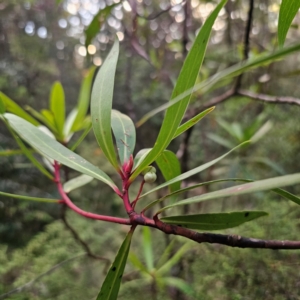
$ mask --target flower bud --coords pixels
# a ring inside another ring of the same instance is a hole
[[[157,175],[153,172],[149,172],[145,174],[144,177],[144,181],[147,183],[152,183],[156,181],[157,177]]]

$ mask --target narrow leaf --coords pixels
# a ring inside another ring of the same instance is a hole
[[[121,246],[113,263],[109,270],[107,275],[103,283],[100,291],[98,295],[97,300],[115,300],[117,299],[120,286],[122,278],[126,264],[131,242],[133,231],[130,231],[127,235]]]
[[[64,182],[63,188],[66,193],[68,193],[73,190],[81,187],[91,182],[94,178],[90,176],[86,175],[81,175],[79,176],[74,178],[70,180],[65,183]]]
[[[77,114],[77,108],[75,108],[71,110],[71,111],[68,115],[65,121],[63,130],[64,142],[68,142],[71,138],[73,134],[72,130],[71,129]]]
[[[149,274],[148,270],[146,268],[136,255],[132,252],[130,252],[128,257],[130,262],[131,262],[133,266],[142,272],[145,272],[143,273]]]
[[[225,4],[227,0],[222,0],[207,19],[201,28],[187,57],[182,68],[173,91],[170,102],[172,103],[175,98],[182,93],[194,87],[203,61],[211,31],[219,12]],[[158,136],[154,147],[145,159],[135,171],[131,177],[131,181],[135,179],[145,167],[152,163],[167,147],[174,137],[175,134],[184,115],[192,95],[190,94],[181,99],[181,101],[170,107],[167,110]]]
[[[149,228],[147,227],[143,227],[143,243],[144,255],[146,263],[147,268],[150,273],[154,268],[154,261],[152,247],[152,243],[151,232]]]
[[[147,156],[152,149],[153,148],[144,148],[146,149],[141,149],[136,155],[134,159],[134,165],[133,169],[135,170],[142,162]]]
[[[16,103],[11,99],[4,94],[5,93],[0,92],[0,97],[5,105],[6,109],[6,111],[10,112],[26,120],[34,125],[38,126],[39,124],[39,122],[37,121],[27,113]]]
[[[215,164],[224,158],[232,152],[244,145],[248,143],[249,142],[244,142],[218,158],[211,161],[184,173],[160,185],[142,195],[141,195],[140,199],[141,198],[162,188],[171,184],[181,181],[194,175],[206,169]]]
[[[162,221],[168,224],[174,224],[178,226],[191,229],[204,230],[219,230],[231,228],[236,227],[244,223],[251,221],[260,217],[268,215],[266,212],[260,211],[240,211],[242,212],[221,213],[205,214],[185,215],[173,216],[161,218]]]
[[[137,122],[136,127],[139,127],[145,123],[149,119],[158,113],[167,109],[172,106],[176,104],[189,95],[196,91],[200,94],[203,94],[207,92],[223,80],[232,78],[252,69],[271,63],[288,55],[300,50],[300,43],[286,48],[279,49],[273,53],[266,52],[262,54],[257,57],[249,59],[249,60],[235,65],[217,73],[209,78],[197,84],[192,88],[178,95],[171,101],[162,105],[159,107],[149,112],[145,115]]]
[[[115,190],[117,187],[109,177],[109,176],[99,169],[80,156],[70,150],[34,126],[20,118],[14,115],[5,113],[5,117],[9,122],[11,126],[22,138],[34,148],[42,154],[55,160],[77,171],[82,173],[93,177],[107,184]]]
[[[75,150],[80,144],[84,139],[90,131],[92,127],[92,123],[90,121],[90,124],[88,126],[80,136],[76,142],[72,145],[70,149],[71,151],[75,151]]]
[[[77,114],[71,129],[74,132],[80,130],[82,127],[82,123],[84,120],[88,111],[89,106],[90,102],[92,85],[95,69],[93,66],[92,68],[90,68],[87,74],[84,78],[82,82],[79,94],[78,102],[77,107]]]
[[[113,95],[114,81],[119,51],[119,43],[117,37],[111,50],[102,66],[99,71],[97,75],[93,86],[91,100],[91,112],[93,128],[97,141],[103,152],[112,165],[117,169],[119,169],[114,147],[113,142],[111,130],[111,115]]]
[[[165,180],[168,181],[180,175],[181,173],[181,167],[178,159],[176,155],[172,152],[168,150],[165,150],[156,160],[156,162],[158,166],[162,173]],[[175,192],[175,191],[180,189],[181,183],[181,181],[178,181],[174,183],[169,185],[169,188],[171,192]]]
[[[50,109],[54,116],[54,119],[57,130],[60,135],[63,136],[63,130],[65,119],[65,97],[63,88],[60,82],[56,81],[53,85],[51,90],[50,99]]]
[[[293,20],[295,16],[299,10],[300,6],[300,1],[298,0],[282,0],[279,13],[278,28],[278,40],[279,46],[283,46],[289,29]]]
[[[187,295],[188,295],[194,298],[195,299],[199,299],[196,294],[193,288],[193,287],[188,284],[183,280],[179,278],[175,277],[162,277],[164,278],[159,278],[159,281],[168,286],[172,286],[179,290],[180,290]]]
[[[288,186],[300,183],[300,172],[295,174],[289,175],[271,178],[257,181],[236,186],[205,194],[186,199],[178,202],[174,204],[169,205],[159,210],[159,213],[173,207],[178,206],[186,205],[205,201],[214,199],[240,195],[262,191],[277,189],[281,187]],[[286,193],[287,198],[289,193]]]
[[[174,139],[178,136],[182,134],[184,132],[195,125],[203,118],[209,113],[212,112],[215,108],[216,107],[211,107],[200,113],[191,119],[180,126],[177,130],[174,136]]]
[[[208,133],[206,136],[213,141],[229,149],[232,149],[234,147],[234,143],[233,143],[227,139],[226,139],[222,137],[212,133]]]
[[[0,191],[0,195],[6,197],[19,199],[31,201],[43,202],[50,203],[59,203],[59,200],[55,199],[44,198],[34,197],[27,196],[21,195],[12,194],[3,192]]]
[[[1,115],[5,113],[6,111],[6,107],[4,101],[1,96],[1,93],[0,96],[0,113]]]
[[[85,44],[87,48],[91,43],[93,39],[99,32],[103,24],[109,15],[111,11],[117,4],[112,4],[114,5],[107,6],[103,9],[99,10],[97,14],[94,17],[92,21],[85,31],[85,35],[86,39]]]
[[[134,124],[130,118],[127,115],[123,114],[116,110],[112,110],[111,123],[116,142],[120,160],[121,164],[122,165],[129,160],[130,156],[133,152],[135,147],[136,139],[136,134]]]

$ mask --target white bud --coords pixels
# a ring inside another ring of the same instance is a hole
[[[152,183],[156,181],[157,177],[155,173],[153,172],[149,172],[144,175],[144,179],[146,183]]]

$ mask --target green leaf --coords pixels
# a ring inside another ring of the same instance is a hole
[[[117,4],[112,4],[114,5],[107,6],[103,9],[98,11],[98,12],[94,17],[92,21],[85,31],[85,35],[86,39],[85,45],[87,48],[89,44],[91,44],[92,39],[99,33],[100,29],[107,18],[111,12],[111,11]]]
[[[116,185],[113,182],[109,177],[109,176],[99,169],[80,156],[70,150],[34,126],[20,118],[14,115],[5,113],[5,117],[9,122],[12,128],[28,143],[39,152],[47,157],[49,157],[77,171],[82,173],[93,177],[107,184],[115,190],[117,189]]]
[[[219,230],[231,228],[236,227],[244,223],[251,221],[260,217],[268,215],[266,212],[260,211],[240,211],[242,212],[220,213],[205,214],[185,215],[173,216],[161,218],[162,221],[168,224],[173,224],[182,227],[191,229],[204,230]]]
[[[80,144],[84,139],[90,131],[92,127],[92,123],[90,121],[90,123],[84,131],[80,136],[76,142],[72,145],[70,149],[71,151],[75,151],[75,150]]]
[[[191,250],[192,247],[191,246],[192,243],[189,241],[182,246],[176,252],[169,260],[158,269],[157,270],[156,274],[158,275],[156,276],[162,276],[169,273],[171,269],[174,265],[178,263],[178,262],[187,251]]]
[[[77,108],[75,108],[71,110],[71,111],[68,115],[65,121],[63,130],[64,142],[68,142],[72,136],[73,135],[73,131],[71,129],[77,114]]]
[[[184,188],[170,194],[166,195],[163,197],[150,203],[144,208],[143,207],[143,212],[147,210],[157,204],[169,198],[174,196],[202,186],[204,186],[216,183],[227,182],[253,182],[255,181],[250,179],[236,178],[230,178],[226,179],[221,179],[205,182],[204,182]],[[299,205],[300,205],[300,197],[298,197],[282,189],[272,189],[271,191],[276,193],[286,198],[287,199],[292,201]]]
[[[70,180],[65,183],[64,182],[63,188],[66,193],[68,193],[73,190],[81,187],[91,182],[94,178],[90,176],[86,175],[81,175],[79,176],[74,178]]]
[[[144,148],[146,149],[141,149],[136,155],[134,159],[134,165],[133,170],[135,170],[142,162],[146,157],[151,150],[153,148]]]
[[[130,262],[131,262],[133,266],[142,272],[145,272],[143,273],[149,274],[149,272],[143,264],[136,255],[132,252],[130,252],[128,257]]]
[[[299,0],[282,0],[279,13],[278,28],[278,40],[279,46],[283,46],[285,41],[286,37],[287,34],[292,22],[300,7],[300,4]]]
[[[54,120],[58,133],[62,138],[63,136],[63,131],[65,119],[65,97],[63,88],[60,82],[56,81],[53,85],[51,90],[50,99],[50,109],[53,114],[54,118]]]
[[[91,112],[93,128],[97,141],[103,152],[112,165],[118,170],[119,169],[115,151],[113,141],[111,130],[111,115],[113,95],[114,83],[115,74],[119,51],[119,42],[117,37],[113,46],[111,50],[99,71],[97,75],[93,86],[91,100]]]
[[[53,175],[49,173],[46,169],[34,156],[32,151],[28,149],[19,136],[15,134],[15,133],[12,129],[9,123],[6,119],[6,114],[4,115],[5,117],[4,122],[6,125],[10,133],[13,137],[22,151],[23,153],[32,163],[39,171],[50,179],[53,180]],[[32,125],[31,126],[38,130],[37,128]],[[25,123],[26,121],[21,118],[19,119],[23,120]],[[12,116],[15,116],[16,118],[20,118],[14,115]],[[30,123],[29,123],[27,124],[32,124]]]
[[[5,107],[6,107],[6,111],[10,112],[26,120],[34,125],[38,126],[39,124],[40,123],[33,118],[27,113],[17,104],[11,99],[4,94],[5,93],[0,92],[0,97],[4,103]]]
[[[200,299],[196,297],[196,294],[194,290],[193,291],[193,287],[188,284],[183,280],[179,278],[175,277],[162,277],[164,278],[159,278],[159,281],[168,286],[172,286],[181,291],[187,295],[191,296],[195,299]]]
[[[199,71],[203,61],[207,45],[214,21],[217,17],[219,12],[225,4],[227,0],[222,0],[220,3],[211,14],[201,28],[197,36],[191,49],[188,54],[180,73],[171,97],[170,103],[172,103],[177,96],[186,91],[194,87],[195,84],[198,77]],[[135,179],[145,167],[151,164],[167,147],[174,137],[191,98],[190,93],[188,95],[182,98],[181,101],[170,107],[167,110],[158,136],[155,144],[152,150],[131,176],[131,182]]]
[[[178,159],[176,155],[172,152],[168,150],[165,150],[156,160],[156,162],[158,166],[162,173],[165,180],[168,181],[180,175],[181,173],[181,167]],[[181,180],[169,185],[169,188],[172,193],[173,192],[180,189],[181,184]]]
[[[6,150],[0,151],[0,156],[7,156],[20,155],[24,155],[24,152],[21,150],[17,150],[14,149],[10,150]],[[32,149],[28,149],[28,151],[30,151],[32,153],[36,152],[36,151]]]
[[[244,62],[242,62],[226,69],[217,73],[209,78],[197,84],[192,88],[178,95],[171,101],[151,111],[144,116],[137,122],[136,127],[138,127],[145,123],[146,121],[158,113],[165,110],[170,107],[176,104],[189,95],[198,90],[198,95],[203,94],[207,92],[215,86],[222,80],[230,79],[252,69],[268,64],[284,57],[295,52],[300,50],[300,43],[297,44],[286,48],[282,48],[272,53],[267,52],[262,54],[257,57],[252,58]]]
[[[0,113],[1,115],[5,113],[6,111],[6,107],[4,101],[4,99],[3,101],[0,93]]]
[[[60,200],[54,199],[45,198],[33,197],[21,195],[12,194],[3,192],[0,191],[0,195],[3,196],[11,198],[21,199],[22,200],[35,201],[39,202],[54,203],[59,203]]]
[[[127,235],[121,246],[113,263],[109,270],[107,275],[103,283],[100,291],[98,295],[97,300],[115,300],[117,299],[120,286],[126,263],[130,247],[133,231],[131,230]]]
[[[154,260],[153,256],[152,245],[151,232],[149,228],[144,226],[143,229],[143,243],[144,255],[148,272],[151,272],[154,268]]]
[[[275,189],[275,191],[281,187],[288,186],[300,183],[300,172],[295,174],[277,177],[261,180],[240,185],[228,188],[213,192],[208,193],[190,198],[180,201],[174,204],[169,205],[159,210],[159,213],[166,210],[176,206],[180,206],[185,205],[201,202],[214,199],[227,197],[240,195],[269,190]],[[286,195],[288,198],[288,194],[286,191]]]
[[[188,121],[183,124],[179,127],[178,128],[174,136],[174,139],[190,128],[197,124],[197,123],[209,113],[213,111],[215,108],[216,107],[211,107],[200,113]]]
[[[232,149],[234,147],[234,143],[230,142],[230,141],[222,137],[212,133],[208,133],[206,136],[213,141],[229,149]]]
[[[29,106],[25,106],[26,110],[30,112],[34,117],[45,125],[55,134],[57,134],[57,128],[55,127],[53,114],[49,111],[47,110],[43,110],[43,113],[40,113]],[[47,113],[44,112],[47,111]],[[51,117],[49,115],[50,113]]]
[[[82,124],[85,118],[88,111],[89,105],[90,104],[91,92],[92,84],[95,71],[95,67],[91,67],[93,68],[90,68],[87,74],[84,78],[80,89],[77,107],[77,114],[71,129],[71,131],[75,132],[82,129]]]
[[[130,118],[127,115],[123,114],[116,110],[112,110],[111,120],[111,124],[115,138],[119,155],[121,165],[128,161],[134,150],[136,141],[136,134],[134,124]]]
[[[248,143],[249,142],[244,142],[218,158],[211,161],[193,169],[186,172],[162,184],[156,187],[142,195],[141,195],[140,199],[141,198],[162,188],[171,184],[181,181],[194,175],[206,169],[215,164],[224,158],[232,152],[244,145]]]

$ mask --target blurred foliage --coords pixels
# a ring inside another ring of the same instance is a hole
[[[184,57],[198,29],[216,1],[188,1],[189,9],[186,19],[184,8],[175,1],[137,1],[137,14],[148,18],[163,10],[167,11],[152,20],[139,17],[133,23],[132,12],[125,4],[116,6],[91,44],[85,47],[84,31],[100,8],[104,8],[105,1],[5,0],[0,2],[0,90],[22,106],[29,105],[39,110],[47,106],[52,83],[58,79],[65,88],[67,113],[76,105],[81,80],[91,65],[99,66],[106,55],[115,34],[123,38],[117,71],[114,101],[115,108],[127,114],[136,121],[150,110],[164,103],[169,97]],[[235,97],[218,105],[214,112],[197,124],[190,139],[188,164],[191,168],[219,156],[226,148],[208,138],[210,134],[215,134],[232,143],[237,143],[218,123],[221,118],[230,125],[237,124],[244,130],[253,125],[262,113],[274,126],[258,141],[223,163],[193,178],[195,182],[212,180],[218,177],[250,177],[254,179],[276,176],[280,173],[299,173],[300,149],[299,107],[295,106],[263,103],[241,97]],[[299,251],[244,250],[203,244],[194,246],[180,262],[171,269],[168,276],[181,278],[195,290],[198,299],[299,299]],[[59,208],[54,205],[31,203],[0,197],[0,295],[29,282],[56,265],[85,252],[59,220]],[[252,196],[245,196],[196,205],[189,210],[206,213],[216,211],[225,212],[238,209],[272,210],[270,217],[246,224],[237,229],[221,231],[260,238],[296,239],[300,216],[294,204],[280,200],[276,195],[259,193]],[[104,276],[105,264],[84,255],[67,262],[18,293],[12,294],[8,299],[89,299],[96,296]],[[242,59],[244,30],[248,7],[244,1],[230,1],[218,18],[199,79],[204,79]],[[282,96],[300,97],[298,54],[243,75],[242,86],[254,92]],[[55,186],[48,183],[23,155],[0,157],[0,191],[42,197],[57,197]],[[66,217],[96,254],[107,257],[112,260],[125,235],[125,230],[120,226],[85,220],[71,212]],[[253,28],[251,34],[250,57],[276,46],[276,25],[280,1],[255,1]],[[73,201],[85,210],[122,216],[122,207],[116,196],[112,196],[108,187],[94,181],[88,185],[71,193]],[[134,267],[128,264],[119,299],[134,299],[142,296],[147,299],[191,299],[173,287],[156,288],[150,284],[144,285]],[[77,151],[113,177],[109,168],[91,133]],[[137,151],[153,145],[162,116],[157,115],[137,131]],[[153,256],[156,264],[170,239],[157,232],[153,233]],[[5,128],[0,126],[0,150],[16,149],[17,146]],[[196,108],[226,90],[224,85],[204,96],[194,95],[192,107]],[[299,17],[298,13],[287,36],[286,45],[299,39]],[[136,234],[132,243],[132,251],[145,264],[145,260],[139,251],[140,243]],[[299,196],[300,186],[288,189]],[[180,141],[174,141],[169,148],[176,150]],[[174,254],[183,243],[177,241]],[[203,187],[189,194],[204,192]],[[167,10],[171,2],[174,8]],[[132,192],[139,188],[133,185]],[[107,1],[108,6],[114,1]]]

